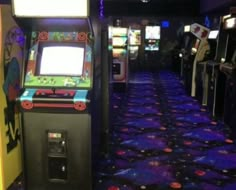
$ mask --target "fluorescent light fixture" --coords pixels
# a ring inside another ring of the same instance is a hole
[[[190,25],[185,25],[184,28],[184,32],[190,32]]]
[[[71,17],[87,17],[88,15],[88,8],[89,8],[88,4],[88,0],[12,0],[13,12],[14,16],[19,17]]]
[[[214,30],[210,31],[208,38],[209,39],[216,39],[218,35],[219,31],[217,30]]]

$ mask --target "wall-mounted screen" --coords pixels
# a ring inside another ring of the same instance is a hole
[[[138,45],[141,45],[141,30],[137,29],[131,29],[129,33],[129,45],[136,45],[134,46]]]
[[[21,0],[12,0],[12,2],[13,14],[17,17],[87,17],[89,8],[88,5],[88,0],[78,0],[80,1],[72,0]]]
[[[208,38],[209,39],[216,39],[218,35],[219,31],[217,30],[214,30],[210,31]]]
[[[160,39],[160,26],[146,26],[145,29],[145,39]]]
[[[83,72],[84,59],[84,55],[85,51],[84,44],[76,43],[72,43],[66,42],[62,43],[54,42],[43,42],[39,44],[39,49],[37,57],[37,74],[39,75],[54,76],[81,76]]]

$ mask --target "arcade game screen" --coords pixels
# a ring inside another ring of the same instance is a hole
[[[145,29],[145,50],[148,51],[157,51],[159,50],[160,36],[160,26],[146,26]]]
[[[81,76],[83,72],[84,54],[84,46],[78,43],[71,44],[73,43],[44,43],[39,45],[38,57],[37,59],[38,65],[38,70],[37,74],[40,76]]]
[[[91,47],[87,43],[76,40],[63,40],[65,41],[54,40],[55,33],[52,32],[48,34],[48,40],[37,41],[33,43],[29,51],[28,63],[26,70],[24,84],[26,88],[39,88],[37,87],[46,88],[54,87],[57,88],[90,88],[92,83],[91,76],[92,78],[91,67]],[[78,34],[67,33],[63,33],[64,36],[73,36]]]
[[[131,29],[129,33],[129,45],[133,45],[131,46],[135,45],[133,46],[141,45],[141,30],[135,29]]]
[[[218,35],[219,31],[217,30],[214,30],[210,31],[208,38],[209,39],[216,39]]]
[[[118,37],[113,37],[112,40],[112,46],[115,47],[113,46],[118,47],[125,47],[127,44],[127,38],[128,40],[127,36],[122,36]]]
[[[160,39],[160,26],[146,26],[145,29],[145,39]]]

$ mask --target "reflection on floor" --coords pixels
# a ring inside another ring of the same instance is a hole
[[[196,100],[186,95],[182,85],[177,77],[172,73],[163,71],[158,74],[146,73],[142,73],[136,74],[135,78],[129,86],[129,90],[126,94],[118,93],[113,96],[114,121],[111,130],[110,153],[107,159],[103,159],[99,165],[95,182],[94,190],[165,190],[169,189],[214,190],[236,190],[236,146],[230,136],[230,131],[226,128],[222,122],[212,120],[204,107],[200,106]]]
[[[95,172],[94,186],[93,190],[166,190],[171,189],[198,190],[236,190],[236,146],[234,142],[230,137],[230,131],[226,128],[222,122],[212,120],[204,107],[200,106],[196,100],[186,95],[182,85],[176,75],[170,72],[163,71],[159,73],[137,73],[129,85],[129,90],[125,93],[115,93],[113,96],[113,123],[110,130],[110,151],[108,155],[100,161]],[[23,190],[21,184],[17,184],[10,190]]]

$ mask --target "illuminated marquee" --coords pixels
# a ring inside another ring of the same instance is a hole
[[[12,0],[13,10],[13,15],[17,17],[36,17],[34,18],[41,17],[87,17],[89,13],[88,12],[89,9],[88,0],[58,0]]]

